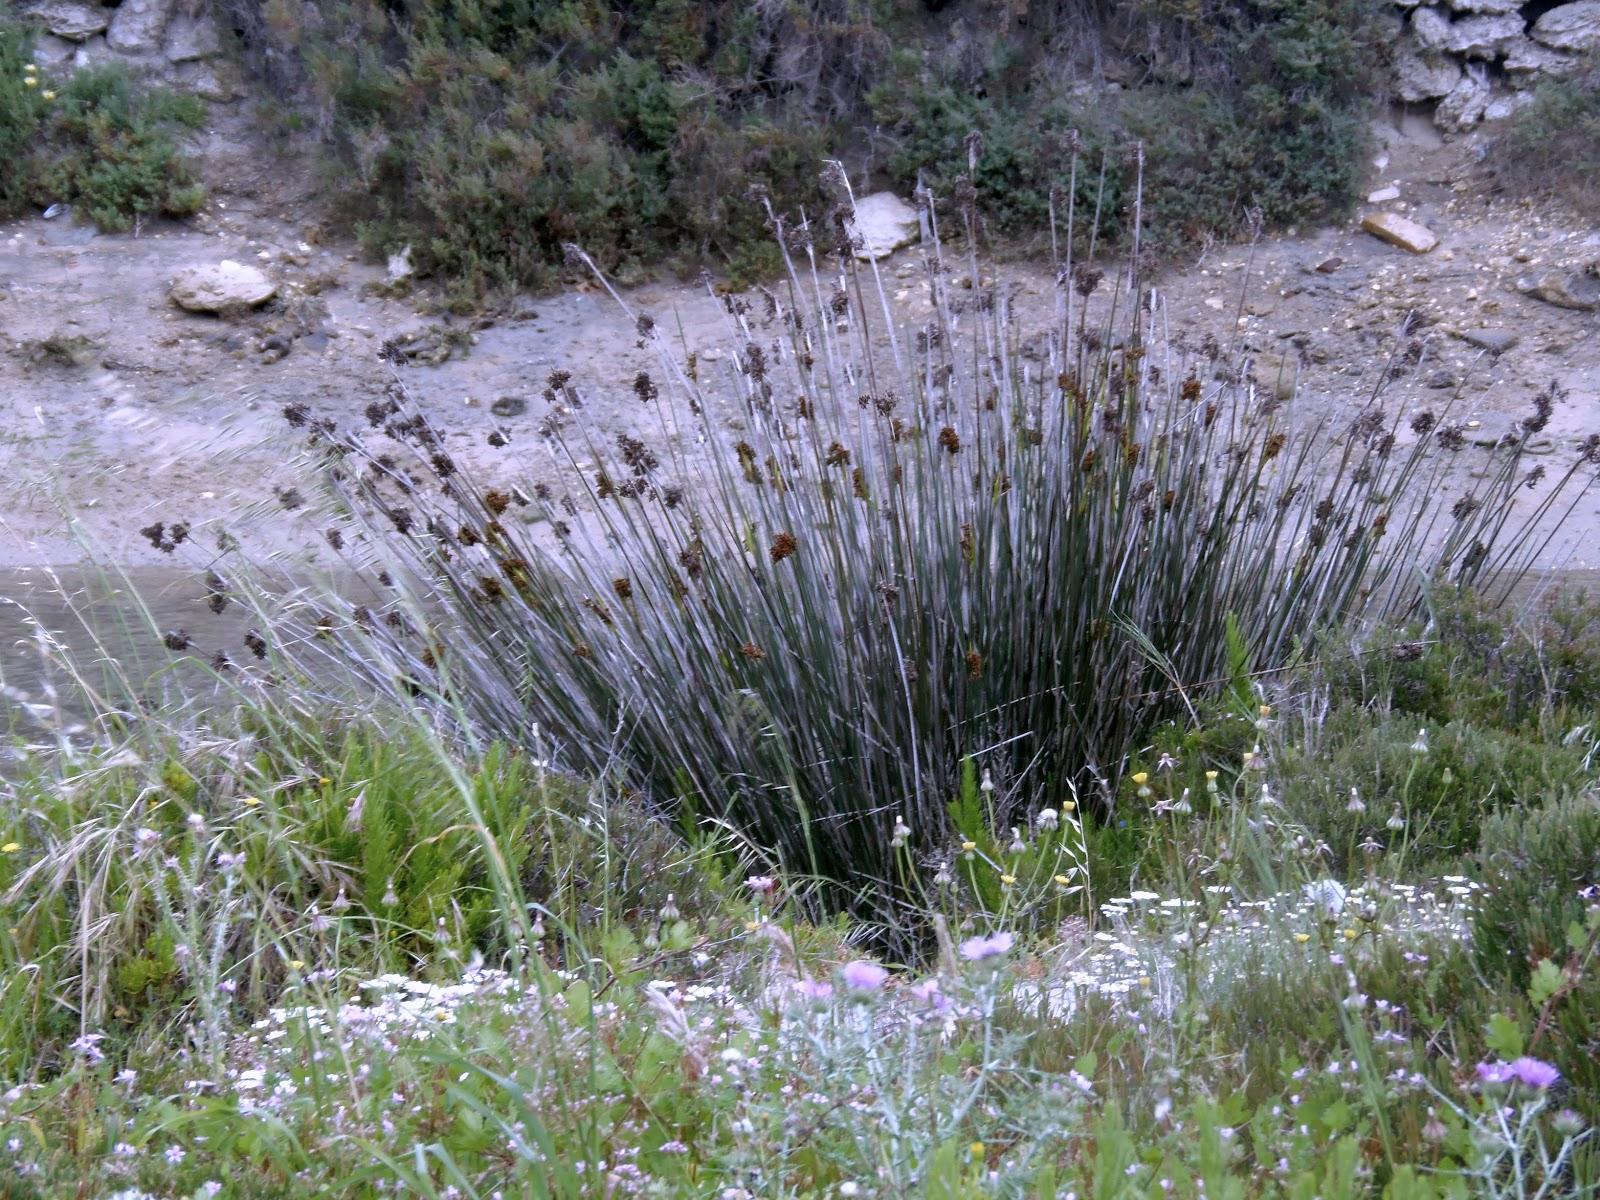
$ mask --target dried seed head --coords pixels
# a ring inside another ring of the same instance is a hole
[[[243,636],[243,645],[258,659],[265,659],[267,651],[267,644],[261,633],[255,629],[251,629]]]
[[[623,602],[631,599],[633,592],[633,587],[630,580],[626,577],[616,577],[612,583],[613,591]]]
[[[1263,446],[1262,453],[1263,462],[1270,461],[1279,455],[1287,443],[1287,436],[1279,431],[1269,436]]]
[[[776,563],[780,562],[794,554],[797,548],[796,540],[791,533],[785,531],[776,534],[769,550],[770,561]]]
[[[952,455],[959,453],[961,449],[961,442],[959,436],[953,426],[945,425],[938,434],[938,444]]]
[[[968,680],[976,680],[981,678],[985,660],[983,655],[974,649],[967,652],[964,658]]]
[[[752,642],[747,642],[740,646],[739,652],[746,659],[752,661],[760,661],[767,657],[765,652]]]
[[[170,651],[181,652],[188,649],[193,643],[191,638],[185,629],[179,628],[166,632],[163,636],[163,643]]]

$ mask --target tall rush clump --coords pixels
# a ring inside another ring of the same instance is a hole
[[[1429,412],[1412,418],[1378,393],[1356,400],[1335,424],[1303,421],[1214,342],[1193,350],[1165,337],[1166,302],[1134,276],[1060,264],[1056,327],[1040,360],[1025,356],[1010,298],[970,264],[971,291],[955,288],[937,236],[920,253],[932,316],[918,329],[894,329],[878,269],[856,261],[844,195],[822,223],[775,224],[788,270],[777,290],[725,301],[733,361],[730,395],[712,390],[646,315],[637,316],[641,343],[659,352],[661,370],[634,383],[655,432],[605,447],[582,421],[581,395],[565,371],[551,376],[542,438],[514,463],[522,481],[494,488],[466,478],[433,425],[396,394],[369,412],[374,432],[343,433],[296,405],[286,415],[309,433],[342,519],[368,538],[339,537],[356,566],[397,581],[388,611],[351,604],[320,610],[303,653],[333,658],[378,689],[431,700],[444,720],[499,738],[558,742],[564,765],[588,772],[624,768],[627,783],[690,821],[723,821],[795,873],[815,878],[819,902],[896,923],[924,886],[896,867],[901,823],[928,874],[963,834],[946,815],[968,756],[995,780],[990,819],[1003,828],[1082,789],[1110,804],[1110,780],[1144,731],[1229,673],[1229,620],[1247,639],[1253,668],[1270,669],[1339,621],[1414,610],[1430,577],[1509,584],[1578,490],[1600,438],[1561,476],[1532,491],[1522,442],[1543,423],[1537,412],[1496,452],[1489,469],[1453,493],[1462,429]],[[545,510],[544,538],[521,515]]]

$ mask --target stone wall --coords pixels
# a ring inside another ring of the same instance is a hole
[[[92,0],[25,0],[19,7],[41,29],[33,59],[46,72],[67,73],[86,66],[123,63],[144,82],[169,86],[220,104],[234,101],[244,93],[237,68],[227,54],[223,32],[206,0],[125,0],[97,3]]]
[[[1401,102],[1431,105],[1435,123],[1448,131],[1464,131],[1483,121],[1507,117],[1531,95],[1531,89],[1543,79],[1568,75],[1581,68],[1586,52],[1600,50],[1600,0],[1577,0],[1552,6],[1539,0],[1448,0],[1435,4],[1423,4],[1418,0],[1393,0],[1401,25],[1395,60],[1394,94]]]

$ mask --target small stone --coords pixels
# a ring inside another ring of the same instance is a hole
[[[526,411],[527,405],[525,398],[518,396],[501,396],[490,405],[490,412],[496,417],[507,418],[521,416]]]
[[[1540,277],[1520,279],[1516,283],[1517,291],[1557,307],[1579,311],[1594,311],[1600,308],[1600,280],[1579,272],[1550,272]]]
[[[1530,33],[1533,39],[1547,46],[1560,50],[1583,51],[1600,46],[1600,0],[1576,0],[1576,2],[1558,6],[1543,13],[1535,22]]]
[[[1419,223],[1393,213],[1372,213],[1362,219],[1361,228],[1382,240],[1415,254],[1425,254],[1437,246],[1439,239],[1432,231]]]
[[[851,223],[862,242],[856,252],[858,258],[865,260],[881,259],[898,249],[916,242],[920,236],[920,224],[916,209],[890,192],[878,192],[856,201],[854,216]]]
[[[1457,336],[1469,344],[1496,355],[1506,352],[1516,346],[1520,340],[1520,336],[1513,331],[1502,329],[1471,329],[1458,332]]]
[[[1334,256],[1323,260],[1316,265],[1314,269],[1317,273],[1326,274],[1331,274],[1338,270],[1343,264],[1343,259],[1337,256]]]
[[[46,0],[31,7],[31,14],[43,24],[50,34],[70,42],[83,42],[107,29],[112,17],[111,11],[96,4],[72,2],[72,0]]]
[[[1375,204],[1385,203],[1396,200],[1400,197],[1400,188],[1395,185],[1389,185],[1369,193],[1367,199],[1368,203]]]
[[[168,294],[174,303],[189,312],[212,313],[260,306],[276,294],[276,285],[259,269],[230,260],[225,260],[217,264],[191,267],[180,272],[172,281]]]

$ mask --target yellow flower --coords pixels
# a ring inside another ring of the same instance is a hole
[[[41,92],[41,95],[44,100],[49,101],[56,99],[56,94],[54,91],[46,89]]]
[[[985,1144],[981,1141],[973,1141],[969,1147],[969,1154],[972,1160],[977,1161],[985,1157],[986,1149]]]
[[[36,73],[38,69],[35,63],[29,62],[23,66],[24,73]]]
[[[1310,940],[1310,935],[1303,932],[1298,932],[1293,935],[1297,943],[1304,944]]]
[[[1009,874],[1002,874],[1000,877],[1001,884],[1008,887],[1016,883],[1015,877]]]
[[[1357,939],[1359,935],[1357,930],[1350,928],[1346,928],[1343,932],[1344,936],[1347,941],[1353,941]]]
[[[259,798],[252,796],[248,796],[240,798],[240,803],[245,806],[251,807],[258,806],[262,803]]]
[[[305,965],[302,960],[295,959],[289,961],[288,965],[290,969],[297,972],[303,969]]]
[[[0,853],[11,854],[17,853],[21,848],[20,844],[13,841],[0,846]]]
[[[1069,876],[1062,874],[1058,874],[1053,877],[1055,883],[1063,887],[1069,885],[1070,881]]]
[[[323,787],[327,787],[331,785],[333,781],[327,777],[321,777],[319,780],[319,784]]]
[[[1060,807],[1062,811],[1069,812],[1074,811],[1076,806],[1074,801],[1069,799],[1061,802]]]
[[[1271,716],[1273,710],[1270,705],[1263,704],[1259,706],[1259,715],[1264,718]]]
[[[1141,771],[1132,775],[1132,780],[1136,785],[1143,786],[1148,780],[1148,772]]]
[[[1140,976],[1138,982],[1141,987],[1147,987],[1151,986],[1151,977],[1147,976]]]
[[[28,87],[33,88],[38,86],[38,79],[32,76],[26,76],[23,81],[25,86]]]
[[[439,1007],[434,1012],[436,1019],[443,1020],[447,1019],[450,1015],[450,1012],[447,1008]]]
[[[969,840],[963,840],[961,847],[963,852],[970,853],[976,849],[976,842]]]
[[[1205,778],[1209,781],[1215,781],[1218,777],[1219,772],[1216,770],[1207,770],[1205,773]]]

